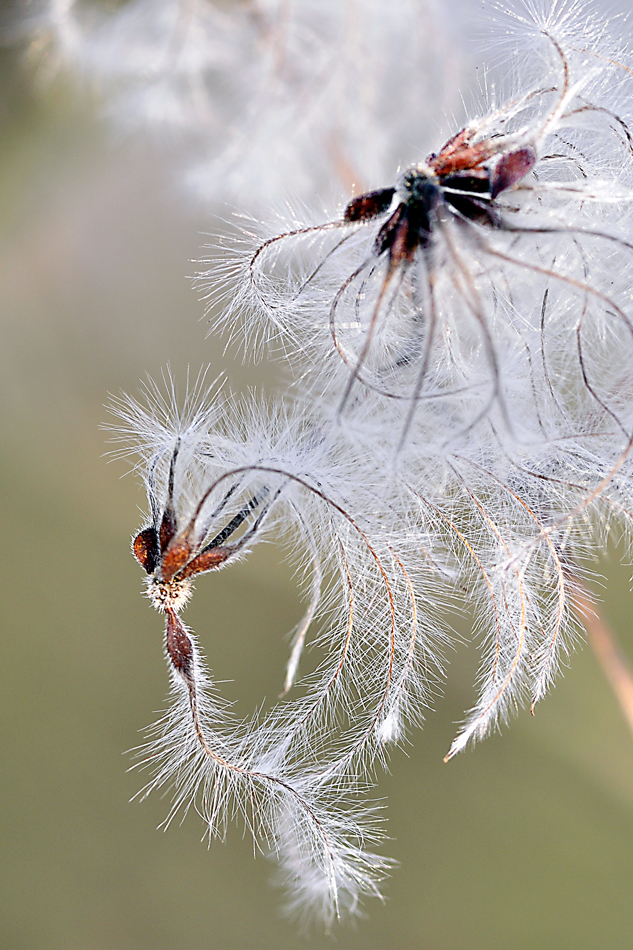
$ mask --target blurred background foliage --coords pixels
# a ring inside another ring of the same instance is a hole
[[[252,370],[224,354],[222,341],[205,338],[202,307],[188,282],[203,243],[219,224],[173,185],[173,146],[165,158],[159,145],[113,138],[60,79],[45,90],[37,89],[17,52],[4,49],[0,61],[0,213],[2,498],[3,653],[0,944],[10,950],[200,950],[204,948],[296,948],[307,941],[278,911],[282,896],[271,884],[272,866],[236,825],[225,843],[200,844],[201,825],[194,814],[164,834],[155,831],[167,812],[166,800],[129,803],[144,782],[124,753],[139,743],[139,730],[152,722],[166,695],[161,622],[140,594],[143,578],[127,547],[144,499],[122,463],[106,464],[105,405],[109,392],[138,392],[140,378],[170,365],[177,380],[207,363],[239,390],[273,377],[265,362]],[[388,796],[389,853],[401,861],[386,889],[387,902],[368,904],[365,918],[328,935],[313,929],[307,945],[384,950],[500,950],[630,948],[633,930],[633,743],[612,694],[588,647],[572,657],[569,670],[533,718],[525,712],[505,731],[446,765],[441,764],[462,713],[473,700],[475,650],[469,650],[467,618],[453,618],[463,640],[451,654],[448,686],[409,746],[393,755],[390,774],[378,776],[377,795]],[[203,578],[187,616],[237,711],[245,714],[280,691],[289,632],[301,612],[290,571],[268,546],[219,576]],[[623,651],[632,657],[630,569],[616,549],[599,569],[608,578],[601,588],[605,615],[619,633]]]

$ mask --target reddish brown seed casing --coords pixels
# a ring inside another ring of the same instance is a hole
[[[201,553],[191,560],[179,573],[179,579],[184,579],[200,573],[212,570],[220,566],[229,556],[232,550],[231,548],[224,547],[217,547]]]
[[[350,222],[361,221],[371,219],[388,210],[395,193],[395,188],[386,188],[367,193],[359,196],[351,200],[345,208],[344,216],[344,220]]]
[[[494,170],[491,185],[491,195],[493,199],[500,193],[513,187],[533,168],[537,160],[536,152],[533,147],[527,146],[501,157]]]
[[[180,571],[183,566],[187,564],[192,554],[192,546],[189,539],[181,537],[175,540],[168,548],[162,558],[160,575],[162,579],[167,582],[173,579],[174,575]]]
[[[193,663],[193,648],[189,637],[183,625],[172,610],[168,608],[167,613],[166,642],[166,648],[174,668],[187,680],[191,678]]]
[[[137,560],[148,574],[152,574],[157,564],[159,555],[158,546],[158,542],[155,529],[153,527],[149,527],[140,532],[133,541],[133,554]]]
[[[472,145],[460,145],[460,147],[453,147],[449,149],[444,149],[428,162],[433,171],[437,176],[441,177],[461,171],[477,169],[485,162],[497,153],[498,146],[494,140],[485,140]],[[455,139],[455,146],[457,145],[459,139]]]

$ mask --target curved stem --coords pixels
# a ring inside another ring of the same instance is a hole
[[[574,573],[570,587],[572,608],[586,631],[589,643],[610,685],[631,733],[633,734],[633,671],[620,652],[615,635],[597,608],[596,601],[586,586],[585,586]]]

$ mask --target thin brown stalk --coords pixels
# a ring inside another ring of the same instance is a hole
[[[611,687],[630,730],[633,735],[633,671],[621,653],[614,633],[598,611],[595,600],[589,590],[575,576],[571,589],[571,601],[575,612],[585,628],[588,640],[601,667]]]

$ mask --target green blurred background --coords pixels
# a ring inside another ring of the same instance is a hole
[[[128,549],[144,498],[122,463],[106,463],[105,406],[109,392],[136,392],[146,371],[156,376],[168,362],[178,380],[210,361],[214,374],[226,366],[234,389],[267,379],[269,367],[245,368],[223,355],[223,343],[204,337],[203,309],[186,278],[214,221],[174,186],[174,161],[161,160],[161,146],[112,139],[60,82],[44,92],[34,89],[15,54],[4,50],[0,66],[0,254],[2,481],[3,640],[2,729],[0,946],[9,950],[184,950],[343,946],[352,950],[501,950],[627,948],[633,947],[633,741],[589,648],[582,650],[534,718],[523,712],[508,730],[443,766],[456,723],[472,701],[476,651],[463,645],[451,655],[447,690],[407,749],[393,754],[391,774],[379,777],[378,795],[387,796],[390,840],[383,849],[401,862],[386,886],[386,903],[370,902],[364,919],[325,935],[317,926],[307,939],[278,913],[282,895],[271,885],[274,869],[236,825],[225,843],[201,844],[202,827],[194,814],[164,834],[155,830],[168,810],[158,794],[142,804],[129,801],[143,783],[124,753],[140,741],[139,730],[152,722],[166,695],[161,621],[141,595],[142,573]],[[267,547],[217,577],[204,578],[187,614],[230,698],[244,715],[280,690],[289,632],[301,612],[290,574]],[[605,568],[604,613],[620,634],[623,650],[631,655],[629,574],[614,555]]]

